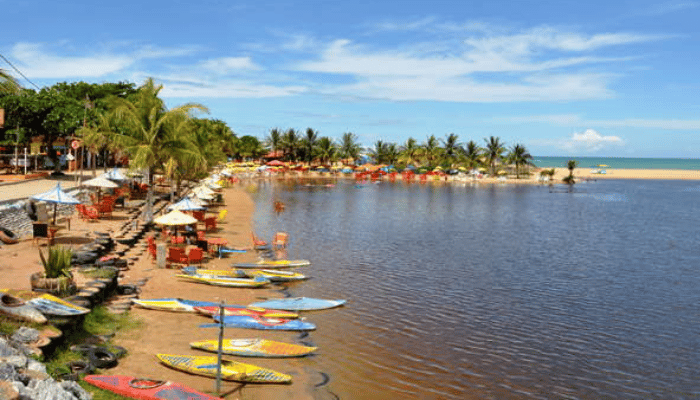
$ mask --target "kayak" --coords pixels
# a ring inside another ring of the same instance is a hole
[[[262,260],[252,263],[235,263],[231,265],[235,268],[263,268],[267,269],[274,268],[290,268],[297,267],[306,266],[310,265],[310,261],[306,260]]]
[[[262,339],[227,339],[222,341],[222,353],[226,354],[247,357],[264,357],[275,358],[298,357],[305,356],[310,354],[318,348],[294,344],[285,343]],[[204,341],[191,342],[190,345],[193,348],[211,352],[218,352],[218,340],[206,340]]]
[[[284,374],[273,370],[252,365],[228,360],[221,360],[221,379],[250,383],[290,383],[292,379],[291,375]],[[217,373],[217,356],[195,356],[183,355],[157,354],[156,357],[164,364],[169,367],[190,373],[212,377],[216,377]]]
[[[264,278],[257,278],[253,279],[241,278],[226,277],[207,275],[200,275],[178,274],[175,276],[194,282],[207,284],[217,286],[235,287],[254,288],[262,287],[271,282]]]
[[[0,293],[6,293],[25,301],[28,304],[32,306],[47,317],[57,316],[61,317],[85,315],[92,310],[79,306],[47,293],[40,293],[24,290],[0,289]]]
[[[82,378],[87,382],[94,386],[126,397],[143,400],[171,400],[175,399],[196,400],[223,400],[223,399],[205,394],[177,383],[167,381],[137,378],[129,376],[111,375],[89,375]]]
[[[254,316],[242,316],[224,316],[223,322],[226,327],[251,329],[264,330],[304,331],[314,330],[317,328],[314,324],[298,319],[265,318]],[[214,320],[218,323],[200,325],[200,327],[218,327],[220,319],[218,315],[213,315]]]
[[[311,298],[300,297],[294,298],[276,299],[253,303],[249,305],[253,307],[272,308],[283,310],[298,311],[307,311],[328,309],[338,307],[346,303],[346,300],[331,300]]]
[[[38,310],[33,306],[18,297],[11,295],[8,293],[0,293],[0,314],[4,314],[17,319],[43,324],[48,322],[47,318]]]
[[[235,271],[229,270],[202,269],[194,267],[186,267],[181,269],[181,273],[189,275],[198,275],[202,276],[204,275],[220,277],[226,277],[241,278],[246,276],[236,273]]]
[[[240,276],[244,276],[250,278],[262,277],[272,282],[288,282],[304,280],[308,279],[308,277],[300,273],[289,271],[265,270],[236,270],[235,272]]]
[[[179,312],[190,312],[192,313],[196,312],[195,307],[205,307],[214,306],[218,307],[220,303],[201,301],[189,300],[178,298],[160,298],[158,299],[132,299],[132,303],[143,308],[157,310]],[[248,308],[247,306],[241,305],[224,304],[225,307],[244,308]]]
[[[224,306],[224,315],[229,316],[242,315],[257,316],[265,318],[276,318],[295,319],[300,316],[296,313],[291,311],[267,309],[251,307],[240,307]],[[195,311],[199,313],[212,316],[220,314],[220,306],[204,306],[202,307],[194,307]]]

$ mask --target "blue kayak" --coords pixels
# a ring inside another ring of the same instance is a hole
[[[314,324],[297,319],[288,319],[266,318],[255,316],[242,316],[236,315],[234,316],[224,316],[224,323],[226,327],[266,330],[308,331],[309,330],[315,330],[316,326]],[[200,327],[215,327],[219,326],[219,316],[214,316],[214,320],[217,321],[217,324],[208,324],[200,325]]]
[[[338,307],[346,303],[346,300],[331,300],[311,298],[301,297],[296,298],[290,298],[270,300],[250,304],[249,307],[271,308],[288,311],[305,311],[320,310]]]

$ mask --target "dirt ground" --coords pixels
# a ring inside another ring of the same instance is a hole
[[[129,314],[143,323],[138,329],[125,332],[117,332],[114,341],[129,351],[116,368],[110,369],[107,373],[169,380],[181,383],[206,393],[214,393],[215,379],[191,375],[165,367],[154,356],[158,353],[202,355],[214,355],[189,348],[189,342],[197,340],[217,339],[219,330],[198,328],[199,324],[213,322],[207,317],[188,314],[148,310],[133,307]],[[146,253],[123,273],[119,283],[134,283],[147,278],[147,283],[141,288],[140,299],[176,297],[195,300],[212,301],[224,300],[229,304],[245,304],[265,298],[278,298],[282,296],[275,287],[267,289],[225,288],[181,281],[173,275],[178,273],[177,269],[159,269]],[[290,359],[239,358],[230,356],[226,358],[270,368],[293,376],[293,383],[288,385],[242,384],[224,381],[222,385],[222,397],[229,399],[314,399],[314,385],[320,378],[308,358]],[[31,238],[17,244],[0,246],[0,288],[30,289],[30,274],[42,270],[38,249],[46,246],[35,244]],[[218,230],[207,235],[228,239],[230,246],[250,249],[254,203],[242,186],[224,189],[225,208],[228,212],[225,222],[218,225]],[[86,222],[74,217],[71,222],[71,230],[59,230],[56,243],[78,245],[92,240],[95,231],[111,231],[116,233],[128,217],[118,211],[112,218],[95,222]],[[224,338],[264,338],[300,344],[300,334],[293,332],[272,332],[236,329],[227,329]],[[252,250],[242,254],[233,253],[226,259],[207,259],[202,267],[212,269],[229,269],[232,262],[257,260],[257,255]]]

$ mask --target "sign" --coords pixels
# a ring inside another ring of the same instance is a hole
[[[71,147],[74,149],[78,149],[80,146],[80,142],[77,140],[73,140],[71,143]]]

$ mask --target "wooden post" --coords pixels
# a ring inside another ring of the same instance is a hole
[[[222,356],[223,346],[224,322],[224,309],[225,299],[220,302],[219,313],[220,321],[218,342],[217,361],[216,389],[217,396],[221,395],[220,394],[221,378]]]

